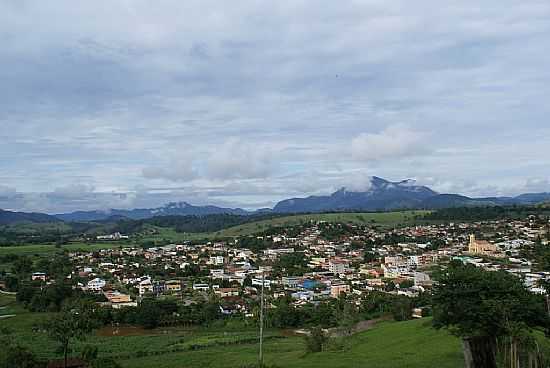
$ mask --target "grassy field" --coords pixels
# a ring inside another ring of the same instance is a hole
[[[396,367],[417,368],[437,367],[444,368],[457,368],[463,366],[460,341],[446,332],[436,331],[429,327],[429,319],[404,322],[389,322],[378,325],[373,329],[353,336],[342,341],[333,351],[311,354],[305,354],[304,342],[302,338],[296,337],[267,341],[265,349],[265,360],[267,364],[278,367],[315,368],[323,367],[338,368],[361,367],[392,368]],[[164,355],[163,357],[146,357],[138,359],[131,359],[119,362],[125,367],[154,367],[159,368],[192,367],[241,367],[255,362],[257,358],[257,346],[251,344],[227,347],[216,347],[210,349]]]
[[[298,337],[284,337],[279,330],[267,330],[265,345],[265,360],[268,365],[279,367],[331,368],[348,367],[397,367],[424,368],[428,367],[457,368],[463,366],[460,341],[444,331],[437,331],[431,328],[429,319],[404,322],[384,322],[367,331],[337,341],[326,353],[305,354],[304,338]],[[131,336],[106,336],[101,333],[88,337],[86,341],[75,343],[74,354],[78,355],[85,345],[97,346],[101,357],[114,357],[123,367],[188,368],[220,367],[237,368],[256,362],[258,347],[256,329],[239,325],[206,329],[185,329],[171,328],[148,331],[142,330]],[[0,306],[8,307],[0,309],[0,314],[17,314],[14,318],[0,319],[0,326],[12,329],[13,339],[32,350],[42,359],[58,358],[55,352],[55,344],[40,332],[32,332],[32,327],[47,318],[48,314],[30,313],[13,303],[13,297],[0,294]]]
[[[257,233],[265,230],[271,227],[288,226],[297,225],[311,221],[321,221],[347,223],[352,223],[360,225],[370,224],[387,225],[395,225],[410,222],[414,220],[416,216],[424,216],[429,211],[401,211],[399,212],[359,213],[341,213],[319,214],[296,215],[249,223],[222,230],[210,235],[222,237],[232,237]]]
[[[176,243],[191,240],[210,240],[218,238],[230,238],[249,235],[264,231],[271,227],[292,226],[311,221],[320,221],[350,223],[361,225],[372,224],[387,226],[410,223],[414,222],[416,217],[424,215],[430,211],[400,211],[398,212],[358,213],[338,213],[322,214],[292,215],[254,222],[232,227],[215,232],[207,233],[179,233],[170,228],[155,227],[157,234],[139,238],[139,241],[152,241],[158,244],[164,244],[168,242]],[[105,242],[92,244],[78,243],[71,243],[58,248],[53,244],[0,247],[0,255],[14,254],[27,255],[41,255],[58,252],[62,249],[71,251],[82,250],[88,251],[112,248],[129,245],[121,242]]]
[[[64,245],[59,248],[52,244],[39,244],[15,246],[4,247],[0,247],[0,255],[16,254],[21,255],[41,255],[54,253],[64,250],[75,251],[79,250],[86,251],[100,250],[101,249],[117,248],[123,244],[106,242],[104,243],[94,243],[90,244],[80,243],[72,243]]]
[[[144,239],[149,240],[168,239],[172,241],[178,241],[204,239],[227,238],[250,235],[261,232],[273,227],[292,226],[302,224],[311,221],[324,221],[338,223],[351,223],[360,225],[373,224],[388,226],[401,224],[412,223],[417,216],[423,216],[430,212],[418,210],[416,211],[382,212],[356,213],[340,213],[318,214],[292,215],[248,223],[209,233],[177,233],[173,229],[161,228],[157,228],[159,234]]]

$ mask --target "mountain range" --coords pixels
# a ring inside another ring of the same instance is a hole
[[[226,208],[214,206],[195,206],[185,202],[173,202],[162,207],[147,209],[132,209],[128,210],[114,209],[103,211],[82,211],[53,215],[5,211],[0,210],[0,225],[21,222],[90,221],[100,221],[121,218],[127,218],[137,220],[160,216],[177,215],[182,216],[189,215],[202,216],[216,214],[249,215],[271,213],[297,213],[343,211],[347,210],[356,211],[382,211],[402,209],[436,209],[454,207],[478,206],[513,205],[530,205],[550,201],[550,193],[532,193],[524,194],[514,197],[495,197],[473,198],[457,194],[441,194],[425,186],[417,185],[414,180],[408,180],[393,182],[377,177],[372,177],[367,189],[360,191],[343,188],[329,195],[286,199],[276,204],[273,209],[263,209],[255,211],[248,211],[238,208]]]
[[[128,218],[136,220],[144,219],[159,216],[170,216],[175,215],[184,216],[189,215],[202,216],[216,214],[248,215],[251,213],[241,208],[224,208],[210,205],[204,206],[195,206],[185,202],[172,202],[162,207],[147,209],[135,209],[127,210],[113,209],[105,211],[79,211],[70,213],[54,215],[55,217],[64,221],[94,221],[105,220],[109,218],[118,217]]]

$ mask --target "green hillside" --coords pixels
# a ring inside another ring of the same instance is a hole
[[[62,249],[71,251],[80,250],[96,250],[136,244],[140,242],[150,242],[161,245],[171,242],[175,243],[190,240],[208,240],[244,236],[262,232],[272,227],[292,226],[311,221],[324,221],[331,222],[352,223],[360,225],[371,224],[386,226],[411,223],[417,218],[425,215],[431,211],[415,211],[383,212],[357,213],[339,213],[292,215],[247,223],[215,232],[203,233],[183,233],[177,232],[171,227],[152,226],[148,224],[144,227],[146,234],[132,236],[131,241],[119,242],[105,242],[90,244],[79,242],[71,242],[58,248],[53,244],[40,244],[9,246],[2,247],[0,241],[0,255],[15,254],[42,254],[53,253]]]
[[[327,352],[306,354],[304,339],[300,337],[284,337],[288,334],[278,330],[267,330],[265,345],[265,361],[269,366],[278,367],[332,368],[367,367],[387,368],[394,367],[423,368],[430,367],[447,368],[458,368],[463,366],[460,340],[446,332],[432,329],[430,318],[403,322],[384,322],[367,331],[332,342]],[[256,329],[252,326],[245,326],[241,323],[234,326],[229,325],[216,328],[160,328],[156,330],[137,329],[127,336],[109,336],[99,333],[75,344],[74,354],[78,355],[86,345],[97,346],[100,356],[115,358],[123,367],[188,368],[220,367],[229,368],[239,368],[256,362],[258,349]],[[32,326],[48,317],[47,313],[31,313],[14,304],[12,297],[0,295],[0,315],[16,314],[16,317],[1,320],[0,324],[13,332],[12,338],[31,349],[42,359],[56,358],[56,345],[41,332],[32,332]]]
[[[399,212],[381,212],[359,213],[338,213],[318,214],[294,215],[270,219],[241,225],[222,230],[212,234],[221,237],[232,237],[257,233],[265,230],[271,227],[290,226],[312,221],[324,221],[331,222],[352,223],[360,225],[368,224],[393,225],[410,222],[414,220],[416,216],[422,216],[430,212],[428,211],[401,211]]]
[[[458,368],[463,366],[460,340],[445,332],[432,329],[429,320],[416,320],[405,322],[390,322],[381,324],[371,330],[356,335],[346,339],[331,351],[306,355],[303,339],[297,337],[271,340],[266,343],[265,359],[267,366],[306,368],[345,368],[362,367],[385,368],[427,368],[431,367],[444,368]],[[165,368],[186,367],[237,368],[255,363],[257,356],[257,344],[223,347],[216,347],[202,350],[125,360],[120,362],[125,367],[148,367]]]

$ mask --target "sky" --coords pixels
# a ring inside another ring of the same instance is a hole
[[[54,213],[93,209],[157,207],[171,201],[250,208],[268,207],[285,198],[329,193],[343,186],[357,191],[367,188],[372,175],[396,181],[410,178],[439,192],[481,196],[550,191],[550,102],[550,4],[548,0],[423,1],[398,0],[324,1],[185,1],[99,0],[80,2],[57,0],[50,1],[0,0],[0,209]]]

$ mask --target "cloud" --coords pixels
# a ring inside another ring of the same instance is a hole
[[[525,184],[525,190],[529,192],[550,192],[550,179],[548,178],[543,177],[539,177],[537,178],[528,178]]]
[[[186,158],[182,158],[182,159],[172,163],[169,167],[162,168],[160,167],[148,167],[144,168],[142,172],[144,177],[148,179],[165,179],[169,181],[178,182],[184,182],[191,181],[198,176],[197,170],[193,167],[193,163],[190,159]]]
[[[365,161],[389,159],[412,156],[427,152],[426,141],[426,134],[418,131],[415,131],[403,125],[392,125],[377,133],[363,133],[352,139],[351,146],[352,157],[356,160]]]
[[[72,184],[62,187],[55,188],[53,194],[64,196],[79,196],[83,194],[88,194],[94,192],[95,188],[93,185],[89,184],[81,183],[76,184]]]
[[[238,138],[231,138],[215,149],[207,159],[207,174],[209,178],[225,180],[230,179],[243,179],[264,178],[273,174],[274,168],[274,152],[270,147],[260,144],[253,144],[250,142],[245,142]]]
[[[16,190],[0,207],[52,210],[79,207],[78,196],[83,195],[82,207],[148,205],[176,197],[219,203],[226,201],[243,206],[269,203],[288,196],[327,193],[341,185],[364,187],[370,174],[396,180],[412,177],[434,179],[442,189],[479,193],[494,190],[505,193],[523,190],[527,178],[545,178],[550,164],[547,153],[550,82],[550,55],[546,50],[550,32],[550,2],[543,0],[462,1],[447,7],[434,0],[418,3],[405,0],[352,2],[346,6],[331,1],[314,8],[306,1],[283,0],[266,5],[251,1],[234,4],[206,1],[165,1],[153,8],[144,1],[99,0],[74,6],[67,0],[52,2],[0,1],[0,85],[11,86],[0,90],[0,183]],[[172,194],[135,193],[139,187],[164,189]],[[92,190],[71,187],[85,182]],[[532,182],[532,191],[545,186]],[[169,191],[175,184],[186,190]]]
[[[0,197],[9,197],[14,195],[17,193],[16,188],[0,185]]]

